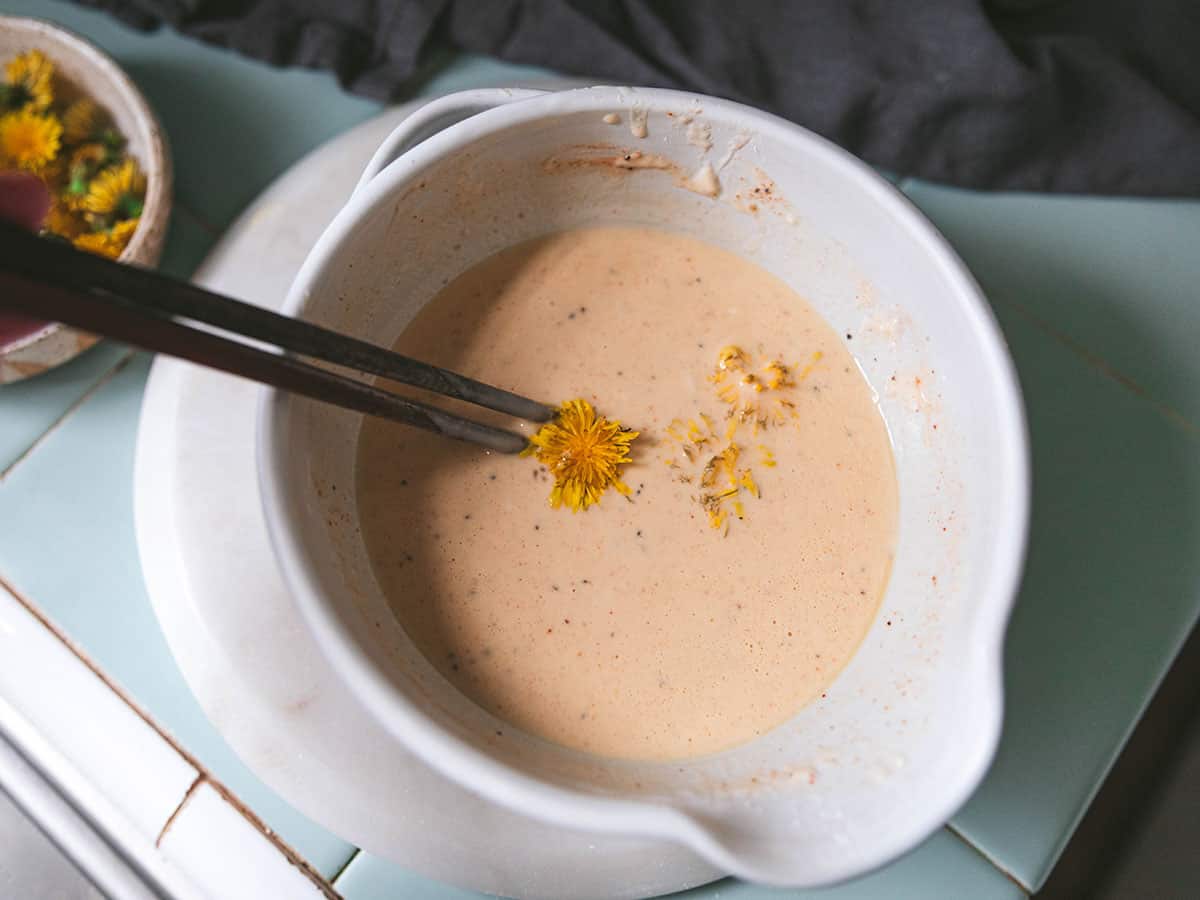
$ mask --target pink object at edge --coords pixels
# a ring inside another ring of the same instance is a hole
[[[49,209],[50,197],[46,187],[37,177],[23,173],[0,172],[0,219],[11,221],[35,231],[40,226]],[[12,344],[29,336],[46,325],[44,321],[0,310],[0,351]]]

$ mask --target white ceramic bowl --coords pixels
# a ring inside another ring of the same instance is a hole
[[[128,151],[147,175],[147,193],[139,225],[119,259],[124,262],[153,267],[161,256],[169,217],[173,182],[171,161],[163,131],[148,103],[130,79],[112,58],[83,38],[53,23],[31,18],[0,16],[0,65],[31,49],[39,49],[50,58],[60,76],[74,87],[82,90],[110,114],[115,127],[128,141]],[[0,348],[0,384],[20,380],[59,365],[96,343],[98,337],[53,323]]]
[[[1022,565],[1030,493],[1026,434],[1018,384],[1000,332],[974,281],[940,235],[892,186],[850,155],[801,128],[738,104],[671,91],[604,87],[561,92],[475,91],[434,102],[404,123],[380,150],[356,192],[311,252],[285,303],[286,312],[388,345],[446,280],[502,247],[553,230],[604,223],[643,224],[681,232],[733,250],[787,281],[843,333],[876,393],[893,439],[901,497],[897,556],[878,620],[824,702],[807,708],[776,730],[734,751],[676,764],[618,762],[568,751],[531,738],[493,739],[500,723],[453,689],[417,651],[381,597],[357,529],[354,491],[324,489],[329,483],[352,486],[359,416],[298,398],[265,391],[260,418],[259,466],[266,516],[280,565],[317,640],[347,683],[379,720],[432,766],[488,798],[561,826],[676,840],[730,873],[768,883],[813,886],[848,878],[882,864],[917,844],[950,817],[981,780],[997,745],[1002,717],[1001,646]],[[707,161],[717,169],[723,190],[717,200],[682,189],[662,171],[618,172],[602,165],[546,166],[546,160],[609,157],[622,150],[662,154],[690,173]],[[633,137],[627,124],[634,109],[647,113],[648,137]]]

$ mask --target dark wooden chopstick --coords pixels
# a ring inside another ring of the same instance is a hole
[[[554,416],[556,410],[544,404],[328,329],[229,298],[159,273],[76,251],[63,243],[42,239],[5,223],[0,244],[0,262],[6,269],[42,279],[49,275],[58,286],[105,289],[124,299],[143,303],[149,309],[202,322],[291,351],[355,369],[525,419],[544,423]]]
[[[165,276],[82,253],[64,244],[37,237],[0,222],[0,306],[103,334],[133,345],[179,357],[295,393],[477,443],[502,452],[520,452],[527,440],[515,433],[477,423],[288,356],[265,350],[172,320],[175,315],[335,364],[382,376],[541,423],[555,414],[551,407],[316,326],[255,307]]]

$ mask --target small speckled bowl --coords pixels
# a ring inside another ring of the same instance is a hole
[[[140,224],[119,260],[153,267],[161,256],[171,206],[172,166],[163,131],[148,103],[130,79],[108,55],[84,39],[49,22],[30,18],[0,16],[0,65],[31,49],[39,49],[51,59],[62,79],[94,99],[110,115],[117,129],[128,140],[128,151],[147,175],[147,194]],[[96,343],[100,338],[56,324],[51,324],[0,348],[0,385],[36,375],[62,363]]]

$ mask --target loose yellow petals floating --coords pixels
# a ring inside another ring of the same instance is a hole
[[[597,502],[609,487],[626,496],[631,490],[620,480],[619,469],[630,462],[630,445],[640,434],[624,427],[617,421],[599,416],[587,400],[575,399],[564,403],[555,419],[546,424],[533,435],[522,455],[534,457],[548,468],[554,480],[549,502],[554,509],[565,505],[573,511],[585,510]]]
[[[727,405],[729,417],[737,422],[751,424],[756,432],[760,429],[783,424],[790,418],[796,419],[795,403],[785,393],[806,377],[821,358],[820,352],[815,353],[810,363],[796,374],[796,367],[787,365],[777,359],[763,359],[757,368],[753,368],[748,354],[738,347],[730,345],[719,351],[716,367],[708,379],[716,386],[719,399]]]
[[[731,519],[745,519],[745,498],[761,498],[761,492],[744,444],[738,443],[738,437],[755,436],[799,419],[796,403],[796,390],[820,362],[823,354],[815,351],[806,365],[786,365],[777,358],[761,357],[756,361],[736,344],[720,349],[714,370],[707,379],[713,384],[716,397],[725,407],[724,425],[719,427],[713,418],[700,411],[696,419],[675,419],[665,428],[667,454],[663,460],[673,471],[673,480],[689,485],[698,483],[699,492],[693,497],[706,513],[709,525],[727,535]],[[769,469],[778,466],[773,451],[766,444],[757,443],[758,465]]]

